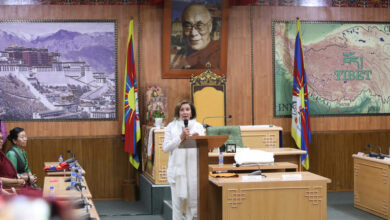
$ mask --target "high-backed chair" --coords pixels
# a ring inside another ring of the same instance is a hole
[[[191,86],[191,98],[196,108],[197,114],[197,121],[203,124],[207,124],[213,126],[224,126],[226,123],[226,118],[224,118],[226,115],[226,79],[225,75],[220,76],[216,74],[211,71],[211,66],[208,62],[206,65],[207,70],[199,75],[196,76],[192,75],[190,80]]]

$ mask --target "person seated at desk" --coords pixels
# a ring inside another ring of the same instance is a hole
[[[10,195],[14,193],[10,193],[3,188],[6,187],[20,187],[25,185],[25,181],[23,179],[15,178],[6,178],[2,176],[0,171],[0,195]],[[10,163],[3,151],[3,136],[1,132],[0,133],[0,170],[1,170],[7,165],[4,165],[4,159]],[[11,166],[12,168],[14,167],[12,166]]]
[[[29,167],[26,153],[24,149],[27,143],[27,137],[25,132],[23,128],[16,127],[11,130],[7,138],[12,144],[12,146],[7,152],[6,156],[12,164],[17,173],[17,177],[21,178],[31,185],[31,186],[35,188],[39,188],[36,183],[37,183],[37,177],[31,173],[31,171]]]
[[[197,219],[197,172],[197,149],[180,149],[178,148],[181,142],[189,136],[193,136],[204,135],[204,130],[202,125],[195,120],[196,116],[196,111],[194,106],[190,101],[184,100],[177,104],[175,108],[174,119],[165,129],[165,136],[163,146],[163,152],[169,152],[169,157],[167,173],[167,180],[171,187],[172,203],[172,219],[175,220],[182,219],[182,208],[184,199],[186,199],[186,219]]]

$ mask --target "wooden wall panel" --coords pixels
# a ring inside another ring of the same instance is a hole
[[[388,148],[390,145],[390,131],[358,131],[348,132],[342,131],[340,132],[314,132],[312,135],[312,143],[309,149],[310,167],[309,171],[331,179],[333,181],[328,185],[328,189],[332,191],[338,191],[353,190],[353,163],[352,154],[356,154],[358,152],[363,152],[364,148],[369,144],[381,147],[382,152],[388,154]],[[289,144],[293,143],[290,132],[283,132],[283,147],[292,146]],[[376,148],[374,152],[379,152]]]
[[[162,36],[163,28],[162,24],[163,16],[163,11],[161,7],[151,6],[143,6],[141,12],[142,32],[141,55],[141,72],[140,93],[142,97],[140,97],[141,101],[142,109],[144,108],[144,95],[148,86],[157,85],[164,89],[166,89],[168,93],[168,112],[169,116],[167,121],[171,121],[173,118],[175,105],[182,99],[190,99],[190,86],[189,79],[161,79],[162,71]]]
[[[229,37],[228,46],[227,78],[226,107],[226,115],[232,114],[232,119],[227,119],[227,124],[252,124],[252,90],[251,67],[251,60],[250,21],[250,15],[248,12],[248,7],[234,7],[229,10],[229,22],[228,39]]]
[[[390,21],[390,9],[337,8],[246,6],[229,7],[229,19],[227,89],[227,113],[234,115],[227,123],[233,125],[251,124],[252,120],[257,124],[273,124],[284,127],[283,146],[290,146],[294,145],[290,135],[291,118],[273,118],[273,84],[271,23],[273,19],[294,20],[298,15],[301,20],[344,21]],[[118,26],[118,104],[122,103],[123,76],[129,20],[132,16],[135,20],[135,59],[139,73],[139,95],[142,120],[143,118],[143,99],[147,86],[158,85],[168,90],[169,115],[168,121],[172,120],[175,106],[179,100],[190,97],[189,79],[161,79],[162,31],[163,10],[161,6],[109,6],[0,6],[0,19],[34,19],[38,20],[75,19],[117,19]],[[80,161],[90,175],[97,177],[88,181],[95,197],[99,198],[120,197],[118,185],[124,179],[133,176],[134,172],[129,166],[119,136],[121,125],[121,110],[118,111],[118,120],[93,122],[82,121],[66,122],[10,122],[6,124],[9,129],[16,126],[24,127],[29,137],[28,153],[34,171],[41,172],[43,160],[56,160],[59,154],[69,148],[74,149]],[[330,177],[333,181],[329,188],[334,190],[351,189],[353,185],[352,178],[352,163],[351,154],[356,152],[368,143],[388,145],[389,135],[387,131],[390,125],[390,116],[376,116],[374,117],[312,117],[313,142],[310,146],[311,164],[311,171]],[[251,66],[251,34],[253,34],[253,59],[254,85],[252,89]],[[138,11],[140,18],[140,27],[138,27]],[[140,49],[140,57],[138,57],[138,45]],[[251,33],[251,20],[254,27]],[[106,162],[114,165],[106,166]],[[254,110],[252,119],[252,106]],[[141,30],[141,36],[137,35]],[[93,169],[99,167],[98,171]]]
[[[45,174],[43,170],[43,163],[49,161],[57,161],[60,154],[66,159],[71,157],[67,152],[68,148],[74,153],[80,164],[86,172],[86,179],[94,199],[101,199],[122,198],[122,186],[123,180],[128,179],[131,167],[128,161],[128,154],[123,151],[123,143],[120,136],[108,136],[104,137],[99,137],[81,138],[77,137],[53,138],[46,138],[42,139],[36,138],[30,139],[26,149],[29,160],[30,167],[34,173],[39,177],[39,185],[42,187]]]

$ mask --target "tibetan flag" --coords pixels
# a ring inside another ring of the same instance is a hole
[[[138,103],[138,93],[137,82],[136,78],[134,56],[133,45],[134,39],[133,24],[133,20],[130,20],[129,27],[127,54],[126,65],[125,69],[124,90],[124,98],[123,96],[124,103],[123,110],[122,131],[122,135],[124,135],[124,140],[125,152],[130,153],[130,162],[137,170],[140,162],[137,152],[137,144],[140,140],[141,136],[140,127],[140,121]]]
[[[304,66],[304,59],[302,47],[301,43],[300,28],[300,22],[297,18],[297,32],[295,44],[295,55],[294,64],[293,83],[292,106],[292,121],[291,134],[296,143],[299,148],[306,151],[307,153],[301,157],[301,162],[305,169],[309,170],[309,158],[308,151],[309,143],[311,143],[310,113],[309,109],[309,105],[307,85],[306,74]]]

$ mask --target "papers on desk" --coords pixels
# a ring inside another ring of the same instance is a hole
[[[260,181],[264,179],[266,177],[264,177],[260,175],[258,176],[242,176],[242,181],[249,181],[247,182],[252,181]]]
[[[247,164],[269,164],[274,162],[274,156],[273,152],[268,152],[260,150],[252,150],[248,148],[239,151],[235,154],[234,158],[236,162],[236,164],[242,165]]]
[[[302,175],[300,174],[283,174],[282,177],[283,180],[302,180]]]

